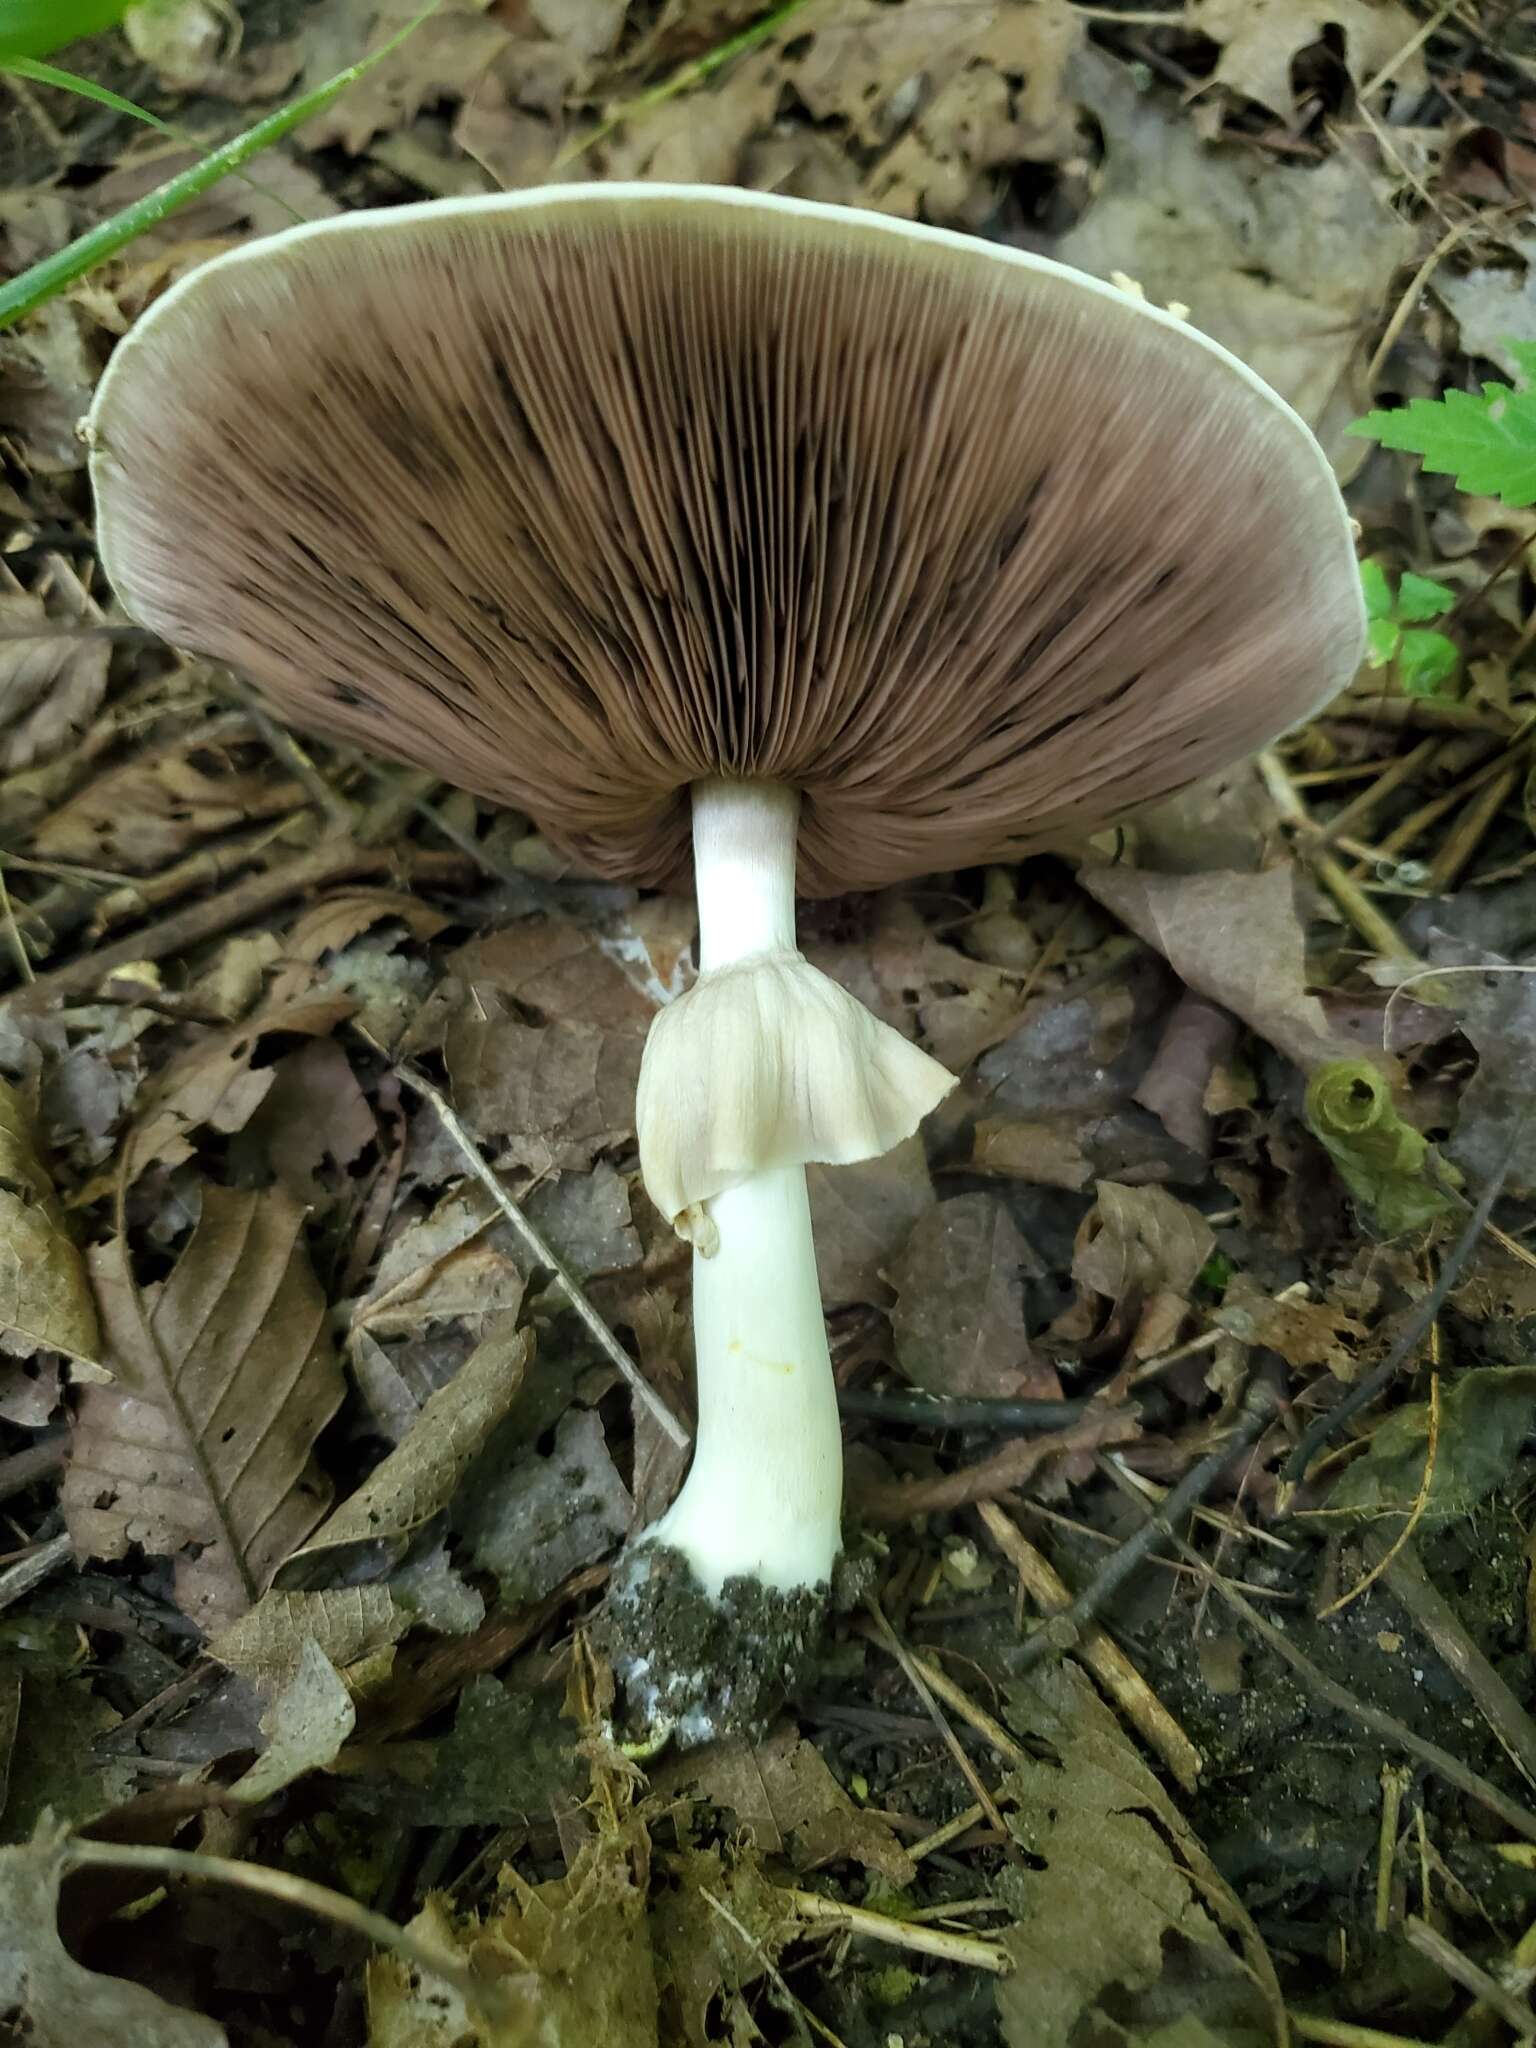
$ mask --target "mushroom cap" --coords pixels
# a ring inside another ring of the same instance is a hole
[[[349,214],[243,246],[187,275],[134,326],[105,373],[90,419],[103,562],[127,611],[177,644],[243,669],[295,722],[404,759],[527,814],[586,866],[612,877],[667,884],[688,871],[688,785],[719,775],[773,779],[801,789],[800,890],[822,895],[1024,853],[1171,793],[1262,745],[1324,703],[1356,670],[1365,626],[1350,529],[1333,473],[1305,423],[1239,361],[1184,322],[1080,273],[1010,248],[869,213],[707,186],[585,185]]]

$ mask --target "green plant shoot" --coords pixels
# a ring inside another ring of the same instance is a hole
[[[1439,616],[1454,605],[1455,593],[1442,584],[1405,570],[1395,592],[1386,571],[1374,559],[1361,563],[1361,576],[1368,622],[1367,639],[1369,664],[1373,667],[1393,666],[1404,693],[1421,697],[1433,696],[1455,674],[1460,662],[1457,646],[1448,636],[1418,623]]]
[[[1439,1158],[1423,1135],[1398,1114],[1385,1078],[1373,1064],[1363,1059],[1328,1062],[1313,1072],[1305,1100],[1306,1122],[1327,1151],[1355,1201],[1370,1213],[1386,1236],[1425,1226],[1455,1204],[1444,1182],[1455,1179],[1454,1170]],[[1441,1178],[1430,1178],[1433,1167]]]

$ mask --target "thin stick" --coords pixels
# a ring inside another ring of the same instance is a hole
[[[72,1559],[72,1539],[65,1533],[32,1547],[13,1564],[0,1572],[0,1611],[31,1593],[36,1587]]]
[[[942,1429],[975,1428],[1022,1431],[1063,1429],[1081,1422],[1093,1407],[1089,1400],[1060,1400],[885,1394],[864,1390],[842,1390],[838,1396],[842,1413],[871,1420]]]
[[[1392,959],[1417,957],[1392,922],[1370,900],[1357,883],[1331,853],[1315,844],[1314,822],[1283,761],[1273,748],[1259,755],[1260,774],[1283,817],[1301,829],[1295,843],[1303,859],[1365,941],[1374,950]]]
[[[1013,1968],[1006,1952],[991,1941],[900,1921],[870,1910],[808,1892],[785,1889],[780,1894],[803,1921],[839,1926],[849,1931],[893,1946],[1004,1975]]]
[[[1297,2041],[1320,2044],[1322,2048],[1427,2048],[1427,2044],[1420,2040],[1353,2023],[1302,2014],[1288,2008],[1287,2015]]]
[[[918,1862],[961,1836],[986,1817],[984,1808],[978,1801],[966,1808],[928,1836],[922,1838],[908,1849],[908,1854],[914,1862]]]
[[[263,916],[291,898],[308,895],[333,883],[393,872],[420,881],[450,882],[474,871],[461,854],[412,851],[406,854],[333,840],[282,865],[247,878],[223,894],[192,903],[154,925],[86,953],[39,976],[30,988],[0,994],[0,1010],[24,996],[30,1001],[86,994],[118,969],[139,961],[164,959]]]
[[[1460,4],[1460,0],[1442,0],[1441,6],[1359,90],[1358,97],[1361,101],[1371,98],[1385,84],[1390,81],[1403,64],[1420,50],[1439,29]]]
[[[1412,1947],[1435,1964],[1455,1982],[1478,1997],[1484,2006],[1504,2020],[1521,2039],[1528,2039],[1536,2029],[1536,2015],[1528,2000],[1515,1997],[1443,1935],[1416,1916],[1408,1916],[1403,1927],[1406,1938]]]
[[[17,920],[5,877],[5,862],[0,858],[0,915],[4,921],[8,941],[22,982],[29,985],[34,984],[37,978],[28,947]]]
[[[871,1597],[868,1605],[882,1644],[895,1657],[929,1714],[961,1772],[987,1817],[1006,1843],[1012,1839],[995,1801],[958,1739],[934,1697],[934,1693],[911,1654],[899,1640],[875,1597]],[[1015,1767],[1027,1760],[1004,1731],[1005,1752],[1014,1751]]]
[[[1480,847],[1490,828],[1515,788],[1519,770],[1511,765],[1489,780],[1436,850],[1425,885],[1430,895],[1450,892]]]
[[[489,1982],[472,1968],[446,1958],[386,1917],[331,1889],[287,1872],[252,1862],[146,1845],[111,1843],[73,1837],[62,1846],[66,1865],[125,1869],[224,1884],[275,1899],[344,1927],[379,1947],[396,1952],[421,1970],[450,1985],[488,2019],[510,2019],[524,2008],[506,1996],[508,1981]]]
[[[1086,1632],[1077,1654],[1186,1791],[1195,1791],[1203,1764],[1201,1753],[1120,1647],[1098,1626]],[[982,1503],[976,1510],[984,1526],[1017,1572],[1021,1585],[1044,1615],[1068,1610],[1073,1600],[1069,1587],[996,1503]]]
[[[1177,1539],[1175,1524],[1208,1492],[1239,1452],[1252,1446],[1278,1413],[1279,1400],[1266,1381],[1256,1380],[1247,1390],[1238,1422],[1221,1443],[1196,1463],[1137,1532],[1114,1552],[1070,1606],[1044,1623],[1008,1662],[1019,1676],[1043,1662],[1080,1647],[1082,1635],[1096,1615],[1160,1540]]]
[[[678,1448],[688,1449],[691,1437],[620,1344],[586,1296],[574,1275],[510,1196],[485,1161],[476,1142],[436,1084],[405,1061],[396,1062],[392,1070],[416,1093],[431,1103],[445,1131],[460,1152],[469,1171],[489,1193],[506,1221],[513,1227],[540,1265],[552,1272],[582,1322],[660,1428]],[[377,1052],[383,1050],[371,1038],[367,1040]]]

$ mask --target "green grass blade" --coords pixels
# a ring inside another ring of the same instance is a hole
[[[66,91],[142,122],[174,139],[179,139],[178,132],[159,116],[81,75],[26,57],[0,58],[0,73],[17,76],[32,82]]]
[[[436,10],[440,0],[434,1],[373,52],[311,91],[281,108],[160,187],[0,287],[0,330],[11,326],[131,242],[320,111],[401,44]]]
[[[40,58],[70,43],[110,27],[122,18],[131,0],[0,0],[0,62],[10,67],[17,58]]]

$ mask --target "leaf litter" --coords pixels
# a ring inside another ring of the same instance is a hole
[[[1480,1816],[1526,1811],[1499,1677],[1528,1656],[1532,1164],[1530,967],[1536,922],[1528,792],[1536,566],[1519,509],[1536,130],[1536,46],[1517,10],[1346,0],[1083,9],[1064,0],[800,0],[774,12],[591,0],[450,0],[311,124],[150,231],[0,341],[0,1487],[10,1539],[0,1554],[0,2005],[38,2039],[442,2044],[803,2041],[1234,2048],[1376,2028],[1401,2038],[1480,2038],[1528,1959],[1529,1877]],[[1125,279],[1242,355],[1318,427],[1389,590],[1429,588],[1455,657],[1425,681],[1396,642],[1341,700],[1266,758],[1084,847],[808,911],[807,954],[961,1077],[927,1131],[879,1162],[811,1174],[825,1307],[849,1414],[851,1546],[927,1690],[841,1614],[811,1684],[764,1740],[636,1766],[609,1745],[587,1631],[616,1548],[668,1503],[684,1462],[404,1075],[413,1061],[674,1414],[690,1404],[687,1266],[637,1184],[633,1085],[650,1016],[692,976],[692,909],[583,879],[513,815],[265,724],[229,680],[125,630],[91,554],[77,423],[112,344],[173,279],[223,246],[353,206],[533,185],[548,177],[718,179],[938,221]],[[214,8],[188,0],[73,44],[60,60],[178,125],[174,141],[49,86],[4,86],[0,260],[13,273],[402,26],[396,0]],[[60,1823],[138,1846],[230,1855],[322,1888],[312,1913],[143,1871],[89,1914],[49,1830]],[[1432,1331],[1298,1485],[1283,1478],[1290,1437],[1379,1370],[1431,1283],[1451,1280]],[[324,1900],[373,1899],[419,1948],[341,1934]],[[1015,1667],[1066,1588],[1091,1610],[1026,1677]],[[1505,1191],[1465,1270],[1449,1270],[1468,1208],[1501,1171]],[[496,2013],[421,1963],[423,1949],[502,1985]],[[1135,1548],[1146,1515],[1192,1477],[1171,1542]],[[1223,1465],[1256,1386],[1281,1409]],[[1038,1401],[1078,1403],[1059,1433],[1008,1416]],[[1435,1922],[1450,1971],[1413,1946],[1411,1915]],[[1412,1534],[1421,1576],[1376,1565]],[[1230,1600],[1285,1626],[1289,1659]],[[1369,407],[1385,448],[1342,431]],[[1175,1798],[1154,1765],[1194,1757]]]

